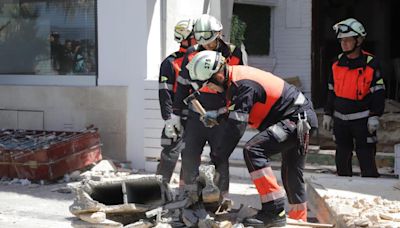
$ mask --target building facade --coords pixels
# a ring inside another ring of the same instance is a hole
[[[269,71],[284,78],[297,76],[301,82],[303,91],[310,97],[311,93],[311,0],[224,0],[218,1],[204,0],[137,0],[86,0],[67,5],[62,3],[75,1],[56,1],[61,5],[51,5],[53,1],[41,0],[33,1],[36,5],[25,5],[24,1],[14,0],[9,5],[3,3],[0,20],[0,52],[9,51],[26,53],[28,43],[25,39],[18,43],[7,43],[15,29],[21,32],[21,19],[24,11],[20,11],[20,18],[11,17],[12,7],[34,10],[35,23],[25,25],[37,29],[33,37],[39,38],[35,47],[42,47],[43,52],[29,51],[37,54],[32,59],[31,67],[27,67],[27,60],[23,60],[19,57],[0,69],[0,128],[9,128],[60,130],[80,130],[92,123],[99,128],[103,144],[103,155],[107,158],[131,162],[133,168],[153,170],[154,165],[146,162],[146,158],[160,156],[160,137],[163,124],[158,105],[158,71],[162,59],[179,47],[173,40],[173,27],[178,20],[196,17],[206,12],[220,19],[224,26],[225,39],[229,38],[230,20],[234,14],[246,15],[245,11],[255,9],[260,13],[258,18],[246,18],[253,24],[262,22],[267,35],[255,39],[267,44],[264,53],[249,52],[248,64]],[[60,67],[55,55],[57,49],[51,42],[58,35],[64,48],[71,45],[74,51],[73,68]],[[75,49],[83,48],[86,69],[82,70]],[[10,59],[12,54],[0,56],[2,63]],[[60,14],[57,22],[52,20],[54,14]],[[240,158],[241,153],[235,153],[233,158]],[[30,37],[19,33],[19,37]],[[19,60],[23,63],[11,65]]]

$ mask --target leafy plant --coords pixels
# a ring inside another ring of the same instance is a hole
[[[231,25],[230,42],[235,45],[239,47],[240,47],[242,42],[245,40],[245,36],[244,36],[246,29],[247,26],[245,22],[240,19],[237,15],[234,15],[232,16]]]

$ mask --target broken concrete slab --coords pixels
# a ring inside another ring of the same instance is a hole
[[[106,214],[105,212],[97,211],[99,212],[90,213],[86,213],[78,214],[78,216],[81,220],[92,223],[101,223],[105,221],[106,219]]]
[[[75,186],[76,197],[73,204],[70,207],[70,212],[77,216],[89,213],[102,212],[106,214],[109,219],[126,224],[134,222],[144,217],[144,212],[163,205],[172,200],[172,194],[168,185],[162,181],[162,177],[157,175],[132,175],[125,177],[114,178],[104,181],[98,181],[88,180],[82,181],[80,185]],[[86,215],[87,221],[90,221]]]
[[[100,172],[113,172],[117,171],[117,169],[113,162],[110,160],[101,160],[100,162],[96,164],[92,169],[91,167],[91,171]]]

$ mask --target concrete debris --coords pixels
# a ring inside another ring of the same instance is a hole
[[[17,184],[24,186],[30,185],[31,183],[32,182],[27,179],[22,179],[14,178],[9,182],[8,183],[8,184],[13,185],[19,185]]]
[[[217,214],[222,213],[228,212],[232,210],[233,206],[233,201],[231,199],[227,198],[223,198],[223,199],[215,213]]]
[[[237,223],[233,225],[232,228],[244,228],[245,226],[241,223]]]
[[[109,218],[124,224],[135,222],[144,217],[144,213],[156,207],[159,207],[172,200],[172,196],[171,191],[168,185],[162,182],[161,176],[153,175],[129,175],[131,176],[110,178],[102,181],[84,180],[78,185],[73,185],[76,196],[74,202],[70,207],[70,212],[78,217],[84,214],[87,221],[94,218],[95,213],[88,218],[87,214],[99,212],[104,213]],[[101,218],[101,216],[96,216],[95,220]]]
[[[395,221],[396,222],[400,222],[400,213],[394,213],[396,214],[390,213],[380,213],[379,216],[380,214],[380,218],[387,220]]]
[[[355,219],[354,221],[354,225],[360,227],[367,227],[371,225],[370,221],[369,219],[364,217],[363,219],[363,217],[361,218]]]
[[[228,221],[224,221],[220,222],[217,222],[218,227],[221,228],[231,228],[233,227],[232,222]],[[242,223],[241,225],[243,226]]]
[[[116,166],[114,164],[111,160],[102,160],[91,169],[91,171],[98,172],[116,172],[117,170]]]
[[[67,187],[75,192],[76,197],[69,211],[83,221],[79,223],[74,220],[73,227],[122,227],[121,225],[138,228],[157,227],[162,228],[177,227],[226,228],[235,227],[240,228],[244,225],[236,223],[255,214],[256,209],[246,209],[242,206],[241,210],[231,212],[233,204],[232,200],[222,197],[218,188],[215,184],[215,166],[201,166],[198,184],[186,185],[176,198],[168,184],[164,183],[161,176],[155,175],[142,175],[138,174],[122,175],[112,169],[110,162],[105,162],[97,168],[81,174],[85,178],[79,183],[69,183]],[[104,174],[110,175],[104,178]]]
[[[203,189],[202,190],[202,199],[204,203],[210,203],[217,202],[221,199],[221,194],[219,189],[214,182],[214,179],[216,174],[214,165],[200,165],[199,170],[199,182],[205,185]]]
[[[71,226],[75,228],[122,228],[123,226],[123,224],[110,220],[107,219],[102,222],[98,223],[92,223],[81,220],[76,219],[71,222]]]
[[[388,222],[400,222],[400,202],[383,199],[380,197],[375,197],[371,198],[361,197],[360,196],[356,198],[340,196],[325,196],[324,198],[329,205],[332,205],[333,209],[336,213],[337,218],[341,218],[348,227],[386,227]],[[394,227],[400,227],[400,223],[395,223],[398,224]]]
[[[149,228],[154,226],[153,223],[150,222],[146,220],[138,220],[140,221],[130,224],[129,224],[123,227],[126,228]]]
[[[182,219],[185,224],[187,227],[191,227],[196,226],[201,219],[207,219],[209,215],[205,209],[203,204],[199,202],[198,202],[188,207],[190,208],[183,208],[182,211]]]
[[[80,214],[102,211],[106,210],[105,209],[105,205],[96,201],[92,200],[92,199],[89,194],[82,189],[75,189],[76,197],[73,203],[70,207],[69,209],[72,214],[76,216]]]
[[[99,212],[89,213],[83,213],[78,215],[78,216],[81,220],[86,221],[92,223],[101,223],[105,221],[106,219],[106,214],[105,212],[97,211]]]
[[[70,173],[65,174],[63,178],[58,181],[60,183],[67,183],[76,181],[80,181],[84,178],[81,177],[81,171],[77,170],[75,171],[74,171]]]
[[[158,228],[171,228],[174,226],[169,225],[171,224],[165,223],[159,223],[155,226],[153,227]]]

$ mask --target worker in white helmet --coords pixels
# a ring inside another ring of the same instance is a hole
[[[204,147],[207,142],[211,150],[210,152],[211,162],[215,167],[219,177],[217,185],[222,195],[226,195],[229,190],[229,162],[228,158],[233,151],[234,147],[222,153],[217,153],[217,144],[224,133],[220,131],[222,125],[212,125],[213,121],[207,118],[200,119],[200,115],[192,105],[187,106],[184,102],[184,99],[189,96],[191,92],[198,89],[198,85],[194,83],[190,78],[186,65],[196,54],[205,50],[212,50],[220,52],[226,59],[229,65],[243,65],[242,52],[240,48],[226,42],[222,40],[222,32],[223,26],[215,17],[205,14],[199,17],[194,24],[193,31],[197,44],[188,49],[182,64],[182,70],[178,79],[178,85],[173,107],[174,114],[180,116],[183,110],[188,106],[189,112],[183,139],[185,147],[182,150],[182,164],[185,186],[189,189],[196,189],[197,179],[199,172],[200,158]],[[199,90],[197,98],[202,104],[205,110],[215,112],[215,118],[219,118],[226,114],[226,101],[223,95],[213,90],[203,88]]]
[[[181,146],[181,137],[183,129],[183,119],[178,121],[174,116],[172,109],[172,105],[177,85],[177,78],[181,69],[182,60],[188,48],[196,43],[193,37],[192,29],[193,27],[193,21],[190,19],[179,21],[174,28],[174,40],[180,44],[179,50],[171,54],[166,58],[165,58],[161,64],[159,78],[159,98],[161,114],[162,117],[165,122],[165,126],[162,132],[161,141],[161,145],[163,149],[160,156],[160,161],[157,167],[156,173],[163,176],[163,180],[168,183],[170,180],[180,154]]]
[[[328,79],[328,95],[323,122],[323,129],[330,131],[333,127],[333,133],[335,137],[336,149],[336,156],[335,156],[337,172],[338,176],[352,176],[352,157],[353,149],[355,148],[361,171],[361,176],[366,177],[379,177],[375,161],[376,147],[377,140],[376,133],[379,126],[379,117],[383,114],[385,102],[385,85],[380,71],[379,64],[375,56],[363,50],[362,47],[367,34],[365,28],[360,22],[353,18],[350,18],[339,22],[333,26],[337,38],[341,46],[342,52],[332,66],[331,73]]]

